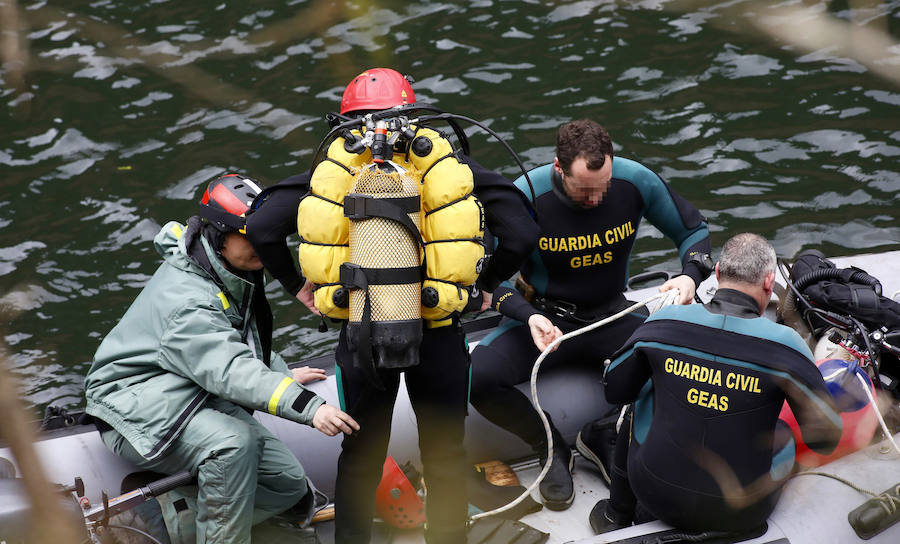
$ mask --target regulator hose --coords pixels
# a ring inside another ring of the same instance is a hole
[[[810,285],[819,281],[830,279],[839,279],[871,286],[877,295],[882,295],[882,286],[879,280],[868,274],[859,270],[852,272],[849,277],[845,277],[845,272],[843,269],[831,268],[812,271],[802,276],[793,282],[797,290],[801,292]]]

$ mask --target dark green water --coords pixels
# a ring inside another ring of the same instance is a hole
[[[859,30],[882,32],[893,45],[864,53],[895,79],[874,73],[871,65],[830,44],[807,49],[751,31],[752,24],[775,14],[766,4],[751,2],[365,2],[293,1],[243,2],[98,0],[91,2],[18,2],[18,21],[3,10],[2,27],[20,29],[25,62],[24,81],[17,86],[17,64],[6,64],[0,75],[0,165],[0,333],[27,403],[37,411],[47,404],[80,405],[82,377],[97,346],[159,263],[150,240],[164,221],[188,218],[209,178],[226,170],[242,171],[266,185],[306,169],[326,128],[322,114],[336,109],[344,84],[366,67],[389,66],[414,76],[418,100],[482,120],[505,138],[530,168],[553,160],[556,126],[573,118],[592,117],[608,127],[619,154],[640,160],[660,172],[709,219],[716,247],[733,233],[749,230],[768,236],[784,258],[810,247],[835,255],[899,249],[900,157],[900,2],[783,2],[780,7],[801,7]],[[269,291],[277,317],[276,344],[290,360],[328,352],[336,331],[320,334],[306,310],[272,283]],[[642,229],[631,270],[676,268],[676,252],[653,228]],[[473,155],[481,162],[514,177],[518,171],[501,147],[473,128]],[[809,17],[791,26],[793,36],[802,37],[813,32]],[[729,9],[750,10],[753,16],[732,18]]]

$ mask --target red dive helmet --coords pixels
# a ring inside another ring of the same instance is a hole
[[[372,68],[358,75],[345,88],[341,101],[340,114],[361,110],[381,110],[416,102],[413,90],[407,77],[392,69],[384,68]]]
[[[425,523],[424,503],[402,469],[398,466],[393,457],[388,456],[383,466],[383,473],[382,478],[376,490],[376,512],[383,521],[395,527],[402,528],[411,528],[420,526]]]
[[[260,194],[261,188],[252,180],[237,174],[226,174],[210,182],[200,201],[200,216],[207,220],[223,232],[235,232],[246,233],[246,214],[256,196]]]

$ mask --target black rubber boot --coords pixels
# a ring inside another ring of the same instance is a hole
[[[553,439],[553,456],[550,468],[539,487],[545,506],[552,510],[558,511],[567,509],[573,503],[575,492],[572,477],[574,458],[569,446],[551,421],[550,425]],[[547,454],[546,441],[537,448],[542,467],[545,463]]]
[[[587,460],[593,463],[598,469],[605,483],[609,488],[614,455],[617,439],[616,423],[618,419],[619,413],[618,409],[611,414],[585,425],[578,434],[576,440],[576,447],[579,453]]]
[[[599,501],[593,508],[589,515],[589,522],[596,535],[628,527],[632,525],[632,516],[624,515],[618,512],[610,506],[608,498]]]

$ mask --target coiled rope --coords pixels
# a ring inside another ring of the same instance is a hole
[[[641,302],[636,303],[606,318],[561,336],[549,344],[539,356],[533,365],[530,382],[532,401],[544,426],[547,440],[547,460],[535,481],[519,496],[509,503],[496,509],[471,516],[471,521],[491,516],[510,510],[519,504],[537,488],[549,471],[553,457],[553,440],[550,424],[540,404],[537,394],[537,377],[542,363],[547,356],[562,342],[606,325],[646,305],[651,314],[665,306],[672,305],[678,300],[680,290],[676,288],[655,295]]]

